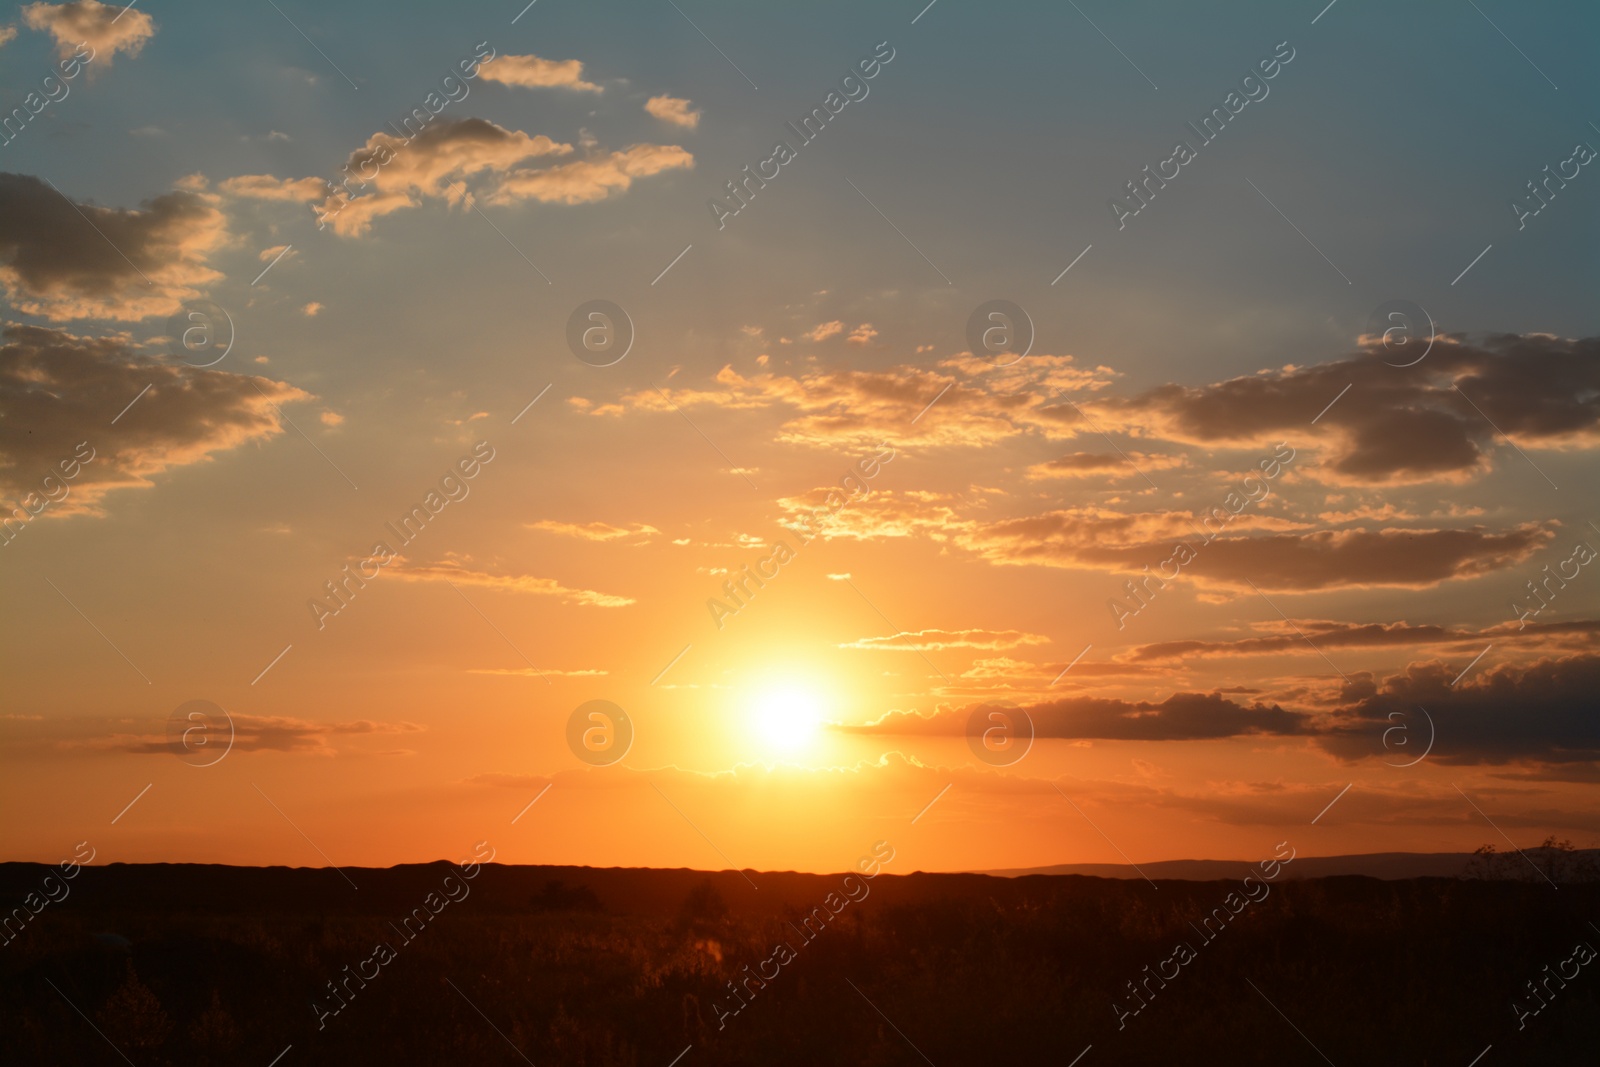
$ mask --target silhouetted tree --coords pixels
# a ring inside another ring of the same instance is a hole
[[[725,900],[720,893],[709,880],[704,880],[692,888],[685,899],[679,913],[679,926],[684,927],[698,927],[719,923],[727,916],[728,910]]]
[[[172,1032],[172,1023],[155,994],[141,981],[130,962],[123,982],[102,1007],[99,1013],[101,1024],[114,1044],[138,1050],[154,1050],[164,1045]]]
[[[209,1005],[194,1021],[189,1028],[189,1039],[207,1063],[222,1063],[239,1046],[241,1037],[239,1029],[232,1015],[222,1004],[218,992],[213,988]]]
[[[1557,884],[1600,880],[1600,852],[1589,850],[1580,852],[1569,839],[1558,840],[1552,833],[1534,848],[1500,853],[1493,844],[1485,844],[1476,849],[1461,876],[1466,879],[1531,881],[1546,878]]]

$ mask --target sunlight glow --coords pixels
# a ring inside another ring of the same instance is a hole
[[[805,750],[812,744],[822,723],[822,702],[814,693],[800,687],[786,685],[768,689],[758,695],[753,705],[753,725],[756,733],[765,746],[774,751],[791,754]]]

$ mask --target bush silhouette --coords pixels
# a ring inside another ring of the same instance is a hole
[[[154,993],[141,981],[130,963],[127,967],[123,982],[102,1007],[99,1013],[100,1023],[114,1044],[138,1050],[153,1050],[165,1045],[174,1027]]]

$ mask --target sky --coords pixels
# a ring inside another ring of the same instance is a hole
[[[0,859],[56,862],[87,840],[101,861],[367,866],[457,857],[488,840],[502,862],[833,871],[889,840],[902,872],[1264,856],[1285,839],[1306,855],[1528,846],[1551,834],[1598,846],[1600,631],[1600,348],[1596,320],[1596,11],[1578,3],[1273,4],[667,3],[110,5],[77,0],[0,9],[0,554]]]

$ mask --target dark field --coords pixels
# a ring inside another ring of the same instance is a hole
[[[757,890],[738,872],[482,866],[470,880],[445,863],[346,871],[357,891],[336,870],[155,865],[86,867],[0,948],[0,1057],[6,1064],[272,1064],[355,1064],[560,1064],[590,1067],[734,1065],[1069,1064],[1091,1044],[1079,1064],[1466,1065],[1492,1044],[1479,1066],[1600,1062],[1600,968],[1574,946],[1600,944],[1600,886],[1433,878],[1387,882],[1351,877],[1275,882],[1261,899],[1198,929],[1240,881],[1150,883],[1074,876],[880,875],[847,901],[840,877],[750,872]],[[11,910],[56,870],[45,865],[0,864],[0,897]],[[1146,1007],[1118,1019],[1137,1005],[1126,985],[1137,979]],[[727,983],[744,981],[746,1006],[740,1011]],[[1193,954],[1170,963],[1179,941]]]

